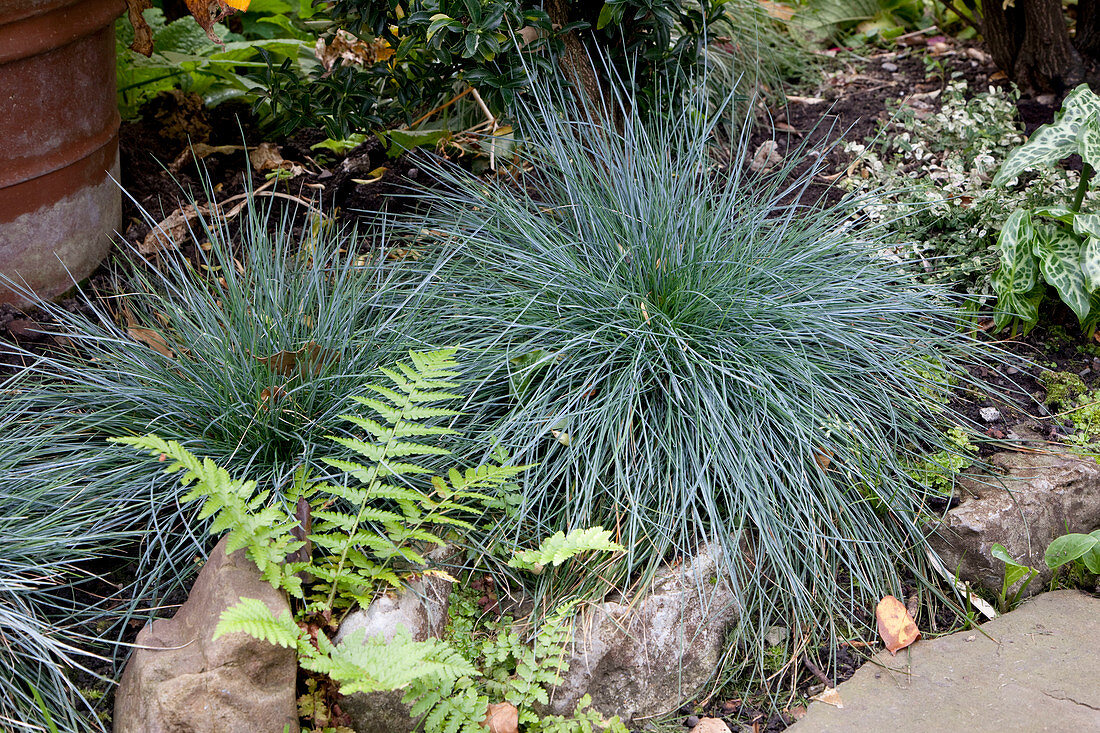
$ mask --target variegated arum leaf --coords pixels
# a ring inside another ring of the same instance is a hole
[[[998,330],[1002,329],[1015,319],[1023,323],[1025,334],[1038,321],[1038,306],[1045,296],[1046,283],[1040,283],[1032,292],[1024,294],[1019,294],[1009,291],[999,293],[994,312],[994,327]],[[997,290],[998,271],[993,276],[993,286]]]
[[[1031,292],[1038,282],[1038,264],[1033,250],[1035,234],[1030,215],[1026,210],[1017,210],[1010,215],[1003,226],[998,239],[998,246],[1000,250],[1000,266],[994,278],[994,287],[999,297],[1008,292],[1022,295]]]
[[[1078,151],[1084,163],[1090,165],[1094,170],[1100,168],[1100,117],[1093,116],[1082,125],[1078,137]]]
[[[1036,253],[1039,258],[1040,269],[1047,283],[1055,287],[1061,298],[1075,313],[1081,322],[1085,321],[1090,311],[1090,299],[1081,267],[1082,241],[1070,231],[1054,225],[1041,225],[1035,227],[1036,239]]]
[[[1065,207],[1061,207],[1051,206],[1032,210],[1032,216],[1038,216],[1059,221],[1070,226],[1074,225],[1074,220],[1077,215],[1072,209]]]
[[[1025,145],[1013,150],[1007,157],[993,178],[993,185],[998,186],[1007,184],[1028,168],[1058,161],[1080,150],[1079,137],[1086,123],[1100,115],[1100,98],[1093,93],[1086,84],[1082,84],[1067,96],[1053,123],[1038,128]]]
[[[1088,290],[1094,294],[1100,287],[1100,215],[1094,214],[1078,214],[1073,221],[1074,231],[1084,239],[1081,256],[1081,267]]]

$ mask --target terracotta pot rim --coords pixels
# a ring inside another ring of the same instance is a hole
[[[125,9],[125,0],[73,0],[60,4],[54,4],[28,15],[12,17],[6,14],[0,14],[0,64],[8,63],[58,49],[112,23]]]

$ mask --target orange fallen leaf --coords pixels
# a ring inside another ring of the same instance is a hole
[[[510,703],[505,702],[489,704],[486,717],[482,724],[491,733],[518,733],[518,709]]]
[[[876,608],[876,617],[879,635],[885,643],[887,649],[892,655],[896,655],[897,651],[910,645],[920,638],[921,634],[907,608],[897,598],[888,595],[879,602]]]
[[[832,451],[825,449],[814,449],[814,455],[816,464],[823,470],[827,470],[830,466],[833,455]]]

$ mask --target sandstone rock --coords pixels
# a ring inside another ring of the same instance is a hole
[[[722,576],[717,547],[704,548],[696,558],[681,568],[665,570],[659,575],[647,596],[633,604],[626,600],[603,602],[577,620],[574,643],[567,659],[569,670],[563,674],[564,682],[551,692],[550,712],[565,715],[572,713],[578,701],[586,694],[591,695],[593,707],[606,715],[619,715],[625,720],[669,712],[697,692],[715,674],[728,632],[739,614],[735,596]]]
[[[883,650],[836,689],[844,707],[812,702],[806,715],[789,729],[787,733],[851,733],[855,732],[922,733],[936,732],[997,733],[1028,733],[1100,730],[1100,663],[1095,626],[1100,609],[1100,600],[1074,590],[1045,593],[981,627],[930,640],[921,640],[893,658]]]
[[[223,610],[244,597],[262,599],[276,615],[290,611],[286,598],[260,577],[253,563],[240,551],[226,557],[224,538],[215,548],[192,588],[190,596],[171,619],[158,619],[145,626],[137,636],[137,647],[129,660],[117,690],[114,717],[114,733],[280,733],[299,730],[296,703],[297,653],[238,633],[211,638]]]
[[[993,544],[1002,544],[1013,558],[1040,571],[1027,590],[1028,595],[1040,592],[1053,575],[1043,561],[1045,549],[1053,539],[1068,532],[1087,533],[1100,527],[1100,465],[1095,461],[1070,455],[1039,452],[1005,452],[991,456],[990,463],[1004,470],[1004,476],[970,477],[962,481],[962,502],[948,512],[944,522],[930,539],[931,546],[939,553],[950,570],[957,570],[961,579],[996,592],[1000,590],[1003,577],[1003,564],[991,556]]]
[[[374,601],[369,608],[352,612],[343,621],[333,643],[338,643],[353,631],[365,630],[364,639],[381,636],[387,640],[392,639],[399,625],[404,625],[415,641],[422,641],[430,637],[441,637],[447,624],[451,581],[436,575],[425,575],[402,592],[384,596]],[[401,702],[402,691],[359,693],[342,698],[341,709],[352,719],[352,726],[356,733],[409,733],[415,729],[417,723],[410,718],[410,707]]]

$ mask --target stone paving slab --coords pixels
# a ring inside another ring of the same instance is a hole
[[[838,687],[843,709],[814,701],[803,719],[788,729],[789,733],[1033,733],[1100,731],[1100,600],[1078,591],[1057,591],[1041,595],[980,627],[992,640],[977,630],[967,630],[933,640],[920,640],[893,658],[884,650]]]

